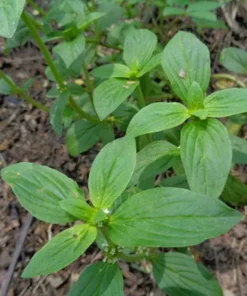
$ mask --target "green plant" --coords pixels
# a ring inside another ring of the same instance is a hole
[[[55,236],[39,251],[35,254],[21,275],[27,278],[56,272],[76,260],[95,242],[104,254],[104,260],[87,267],[69,293],[70,296],[123,295],[123,280],[118,261],[122,260],[130,263],[147,261],[152,264],[152,272],[159,287],[170,296],[196,295],[221,296],[222,291],[218,283],[204,267],[195,261],[190,247],[226,232],[243,218],[241,213],[226,205],[224,201],[232,205],[246,204],[246,187],[229,174],[233,163],[247,163],[247,158],[242,139],[230,135],[221,121],[217,119],[247,112],[247,90],[243,88],[226,89],[206,95],[211,75],[209,49],[191,33],[179,32],[172,38],[161,53],[156,49],[157,39],[153,33],[145,29],[138,30],[128,26],[126,37],[119,39],[117,57],[123,48],[123,65],[118,59],[113,63],[96,68],[91,72],[99,83],[93,92],[87,66],[88,54],[86,43],[88,37],[82,33],[91,19],[98,42],[103,30],[110,25],[107,17],[100,27],[98,22],[104,18],[102,11],[106,4],[95,14],[89,11],[95,6],[88,6],[87,14],[83,14],[82,2],[54,1],[48,14],[40,11],[46,21],[41,25],[47,34],[41,39],[37,33],[40,23],[35,23],[27,13],[22,13],[22,18],[44,55],[49,66],[45,73],[58,84],[48,94],[56,99],[51,109],[51,122],[57,133],[61,135],[62,127],[72,123],[67,133],[67,140],[75,137],[68,146],[73,156],[89,148],[99,139],[103,129],[107,131],[104,137],[111,143],[106,144],[94,160],[88,180],[89,200],[75,182],[59,172],[44,166],[25,162],[14,164],[2,170],[2,179],[10,185],[22,205],[35,217],[48,223],[63,224],[76,221],[80,222]],[[175,97],[183,102],[164,102],[150,103],[147,97],[155,86],[148,73],[161,63],[165,77]],[[7,93],[14,92],[20,94],[31,103],[30,98],[24,89],[17,86],[1,71],[2,80],[0,86]],[[126,132],[124,137],[113,140],[114,135],[108,124],[115,123],[120,113],[124,114],[121,124]],[[87,91],[73,84],[64,82],[69,78],[77,76],[82,67],[87,83]],[[54,62],[42,40],[63,39],[53,50],[58,59]],[[87,108],[74,100],[74,95],[82,93],[86,95]],[[58,32],[54,32],[49,24],[54,19],[60,24]],[[174,176],[162,180],[162,174],[171,168]],[[4,34],[10,35],[10,26]],[[131,94],[132,100],[124,102]],[[76,17],[77,13],[86,17]],[[86,48],[82,53],[78,48]],[[73,52],[69,57],[65,52]],[[21,13],[18,9],[17,20]]]

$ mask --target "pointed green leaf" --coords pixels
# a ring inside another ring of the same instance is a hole
[[[78,218],[79,220],[86,221],[88,222],[93,214],[95,210],[90,206],[88,204],[84,199],[69,199],[59,202],[60,207],[67,212],[73,216]]]
[[[170,253],[161,254],[153,258],[153,272],[155,280],[160,288],[164,291],[170,296],[213,296],[223,296],[221,288],[219,284],[216,280],[205,267],[196,262],[192,257],[180,253],[172,252],[168,252]]]
[[[140,192],[129,199],[122,204],[111,217],[109,223],[109,235],[113,242],[119,245],[126,246],[168,247],[180,247],[194,245],[202,242],[207,239],[214,237],[226,232],[241,220],[241,214],[238,212],[228,207],[221,201],[204,195],[183,189],[173,188],[157,188]]]
[[[233,155],[233,163],[238,164],[247,164],[247,141],[244,139],[234,136],[230,135],[231,145],[232,143]]]
[[[220,61],[223,66],[230,71],[240,74],[242,74],[246,75],[247,73],[247,52],[239,48],[231,47],[227,47],[229,48],[224,48],[222,52],[220,57]]]
[[[75,122],[70,127],[67,131],[66,136],[66,144],[70,154],[73,156],[77,156],[81,153],[86,151],[95,145],[99,140],[100,133],[102,130],[102,125],[89,122],[83,119]]]
[[[181,124],[190,117],[190,116],[186,107],[179,103],[166,103],[154,103],[147,106],[140,110],[132,119],[129,125],[127,130],[127,134],[136,137],[145,134],[158,132],[163,130],[172,128]]]
[[[100,119],[102,120],[115,110],[118,106],[130,96],[138,85],[139,85],[139,81],[134,81],[122,79],[110,79],[100,84],[97,88],[95,88],[93,96],[94,105],[97,113]]]
[[[2,170],[2,177],[4,181],[10,185],[23,207],[27,209],[33,216],[43,221],[56,224],[65,223],[76,220],[76,218],[70,215],[60,207],[59,202],[66,199],[73,198],[84,199],[84,194],[79,188],[76,182],[73,181],[63,174],[55,170],[48,167],[36,164],[23,162],[21,163],[14,164]]]
[[[66,104],[68,102],[70,95],[68,92],[59,93],[58,97],[52,105],[50,112],[50,122],[57,136],[61,136],[62,135],[63,125],[63,118],[65,110]]]
[[[82,255],[95,240],[96,238],[97,232],[96,228],[91,226],[87,224],[80,224],[72,227],[60,233],[53,238],[33,256],[31,260],[23,272],[22,275],[23,278],[28,278],[42,275],[46,275],[60,270],[70,264]]]
[[[133,138],[123,137],[125,138],[118,139],[106,145],[100,152],[97,156],[93,163],[89,177],[89,186],[90,198],[94,206],[102,209],[106,209],[110,207],[116,198],[119,197],[128,184],[133,173],[135,168],[136,162],[136,152],[135,141]]]
[[[94,69],[91,73],[94,77],[103,79],[116,78],[129,78],[130,70],[127,66],[120,64],[107,64],[109,65],[104,65]]]
[[[160,54],[162,53],[158,54],[154,56],[145,64],[141,70],[137,75],[137,77],[141,77],[142,76],[156,67],[161,64],[161,60],[162,54]]]
[[[185,15],[185,11],[186,13],[185,9],[180,8],[176,7],[165,7],[163,11],[163,15],[166,16],[170,16]]]
[[[85,39],[83,35],[79,35],[74,39],[70,41],[65,41],[54,47],[53,50],[54,53],[61,57],[61,58],[64,62],[67,68],[69,68],[72,64],[83,52],[85,48]]]
[[[181,138],[181,158],[191,190],[197,192],[203,193],[211,197],[218,198],[223,189],[231,167],[232,157],[232,152],[230,140],[225,126],[219,121],[215,119],[206,119],[208,120],[191,122],[182,129]]]
[[[156,47],[157,43],[157,38],[155,34],[148,30],[144,29],[138,29],[130,32],[126,37],[124,43],[124,49],[123,58],[125,62],[131,70],[141,70],[144,66],[151,58]]]
[[[246,112],[247,112],[247,89],[231,88],[233,89],[228,89],[217,91],[205,98],[204,104],[205,108],[208,112],[208,116],[211,117],[225,117]]]
[[[221,199],[230,204],[234,206],[247,205],[247,186],[238,179],[236,177],[229,175],[224,189],[221,195]]]
[[[197,1],[199,2],[190,3],[188,6],[188,11],[193,11],[197,12],[201,11],[203,12],[213,10],[223,5],[221,3],[217,1]]]
[[[24,0],[1,0],[0,3],[0,35],[6,38],[11,38],[14,34],[17,28],[21,14],[23,10],[26,1]]]
[[[192,83],[188,93],[187,103],[190,109],[194,110],[196,109],[200,109],[204,107],[203,100],[204,102],[204,95],[202,90],[199,84],[195,81],[192,82],[194,83]]]
[[[192,34],[188,32],[184,32],[180,31],[171,39],[165,48],[163,54],[162,62],[162,66],[166,76],[170,82],[173,90],[180,99],[186,102],[187,100],[189,91],[193,81],[196,81],[200,86],[204,94],[207,89],[209,84],[211,72],[210,67],[210,57],[208,48],[198,39]]]
[[[189,186],[185,175],[179,175],[177,176],[173,176],[165,179],[158,183],[160,184],[157,185],[161,186],[168,187],[174,187],[178,188],[189,189]]]
[[[0,94],[6,95],[13,94],[14,91],[13,90],[10,86],[5,80],[1,79],[0,80]],[[8,76],[6,77],[9,79],[13,82],[12,78]]]
[[[151,164],[157,161],[159,161],[165,156],[166,156],[170,159],[174,156],[174,152],[177,151],[177,147],[166,141],[154,141],[143,148],[137,155],[136,165],[134,173],[131,180],[131,184],[136,185],[145,169]]]
[[[124,296],[123,289],[123,280],[121,272],[117,264],[113,264],[98,262],[91,265],[84,269],[77,282],[72,288],[68,295],[69,296]]]

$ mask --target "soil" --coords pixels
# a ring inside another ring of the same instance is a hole
[[[82,269],[94,262],[102,259],[102,253],[94,246],[70,266],[55,274],[31,279],[20,279],[20,274],[34,253],[43,246],[45,242],[67,226],[48,225],[35,219],[31,220],[29,215],[20,205],[8,186],[0,180],[0,276],[0,284],[2,288],[9,277],[8,269],[13,261],[15,251],[20,247],[20,240],[27,227],[27,234],[24,244],[21,248],[20,255],[14,267],[14,271],[7,296],[27,296],[36,295],[43,296],[47,295],[62,296],[66,295],[73,283],[77,280]],[[101,148],[101,144],[97,144],[94,148],[78,157],[72,157],[68,154],[63,137],[57,138],[51,129],[49,122],[48,114],[27,105],[20,97],[12,96],[0,96],[0,168],[22,161],[35,162],[55,168],[77,181],[81,187],[87,192],[87,179],[91,164]],[[196,247],[200,261],[215,275],[223,288],[225,296],[247,296],[247,225],[246,219],[226,234],[206,242]],[[0,56],[0,67],[20,84],[30,77],[35,77],[35,82],[30,92],[34,98],[45,104],[50,105],[44,94],[50,86],[44,75],[45,63],[39,52],[32,43],[28,43],[24,48],[14,49],[7,58],[5,54]],[[124,277],[126,296],[160,296],[165,295],[156,286],[152,277],[138,270],[136,266],[120,262]],[[218,62],[220,50],[225,46],[236,45],[246,49],[247,40],[238,36],[233,30],[211,30],[204,34],[204,40],[211,49],[212,59],[212,67],[214,74],[222,70]],[[240,166],[236,169],[241,176],[242,181],[247,182],[246,168]],[[241,131],[242,137],[247,138],[247,125]],[[0,39],[0,50],[4,48],[3,39]],[[216,88],[214,83],[211,88]]]

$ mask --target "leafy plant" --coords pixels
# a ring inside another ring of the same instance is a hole
[[[38,10],[42,18],[37,21],[28,13],[22,12],[22,21],[32,37],[39,47],[47,62],[46,74],[50,81],[57,83],[48,92],[48,98],[55,98],[50,109],[30,97],[26,92],[27,86],[17,87],[13,80],[0,70],[0,91],[5,94],[17,93],[34,106],[50,112],[50,120],[56,135],[61,136],[65,128],[67,147],[72,155],[77,155],[88,149],[102,139],[104,146],[93,162],[88,181],[89,200],[85,200],[85,194],[74,181],[56,170],[41,165],[23,162],[11,165],[2,170],[2,177],[11,187],[21,204],[35,217],[45,222],[57,224],[79,221],[73,226],[58,234],[34,255],[21,276],[27,278],[49,274],[65,267],[80,257],[95,242],[104,254],[104,260],[90,265],[83,270],[78,281],[69,292],[70,296],[123,295],[123,280],[118,261],[135,262],[149,261],[152,266],[152,272],[158,286],[170,296],[188,295],[223,295],[219,284],[205,268],[195,261],[188,247],[225,233],[242,219],[242,214],[224,203],[233,205],[246,204],[246,186],[229,174],[233,163],[247,163],[246,142],[238,137],[230,136],[225,126],[219,119],[247,112],[247,89],[241,88],[226,89],[207,94],[211,74],[209,49],[191,33],[179,31],[168,43],[162,52],[157,43],[157,35],[146,29],[136,29],[134,25],[122,25],[106,37],[105,30],[118,20],[123,13],[121,7],[115,3],[103,2],[98,5],[93,2],[53,0],[50,7],[47,13],[28,0],[29,5]],[[163,70],[162,77],[170,87],[171,94],[163,94],[162,87],[157,92],[157,85],[151,78],[160,64]],[[115,48],[110,58],[98,58],[96,45]],[[14,29],[0,31],[2,35],[13,38],[18,45],[26,39],[17,37],[21,22],[14,36]],[[11,17],[7,9],[0,12],[8,22],[14,18],[17,23],[21,13],[19,6]],[[200,4],[207,6],[209,11],[220,5],[213,2],[206,3],[202,1],[185,8],[190,12]],[[51,41],[59,42],[52,48],[54,60],[45,44]],[[162,180],[163,173],[170,169],[174,175],[170,178]],[[170,95],[177,100],[162,102],[161,95]],[[83,74],[85,86],[78,85],[74,80]],[[116,127],[126,134],[114,140]],[[150,103],[150,94],[158,94],[158,102]],[[117,42],[113,45],[104,42],[109,37]],[[94,65],[105,64],[95,68],[89,73],[90,63]],[[89,36],[87,29],[94,33],[94,37]],[[181,248],[186,248],[187,254],[182,254]],[[164,251],[164,247],[173,249]],[[172,4],[179,1],[168,1]]]

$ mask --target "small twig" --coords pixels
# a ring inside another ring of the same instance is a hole
[[[29,213],[28,215],[23,226],[21,230],[21,233],[14,252],[11,263],[8,269],[6,280],[3,283],[3,285],[1,291],[1,296],[7,296],[7,295],[11,282],[15,269],[17,262],[23,247],[27,234],[32,222],[33,218]]]

